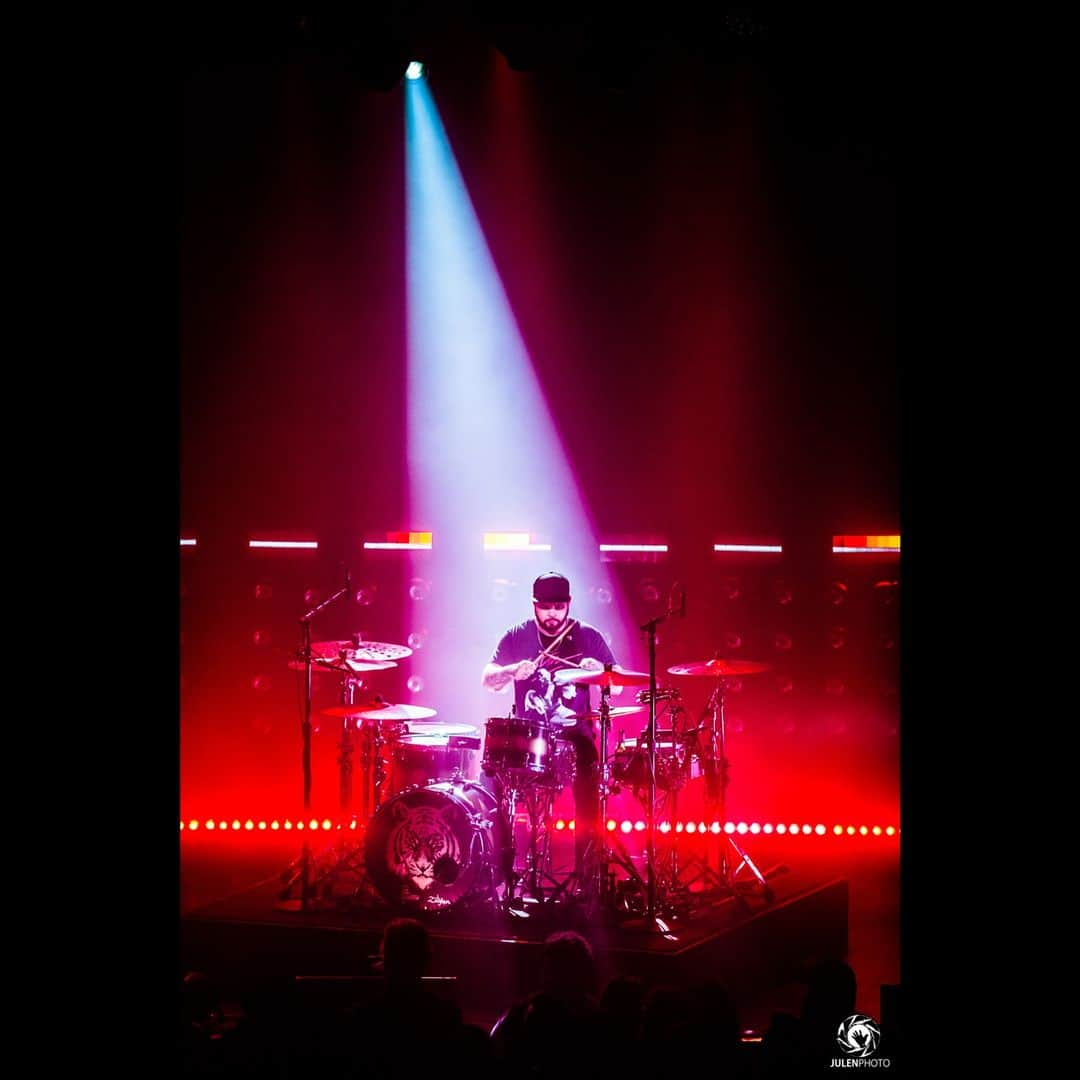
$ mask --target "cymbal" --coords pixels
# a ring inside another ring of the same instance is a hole
[[[389,708],[389,703],[376,699],[345,705],[341,705],[320,710],[322,715],[334,717],[349,717],[369,715],[373,717],[377,715],[382,718],[384,711]]]
[[[594,671],[575,668],[556,671],[553,680],[556,685],[564,685],[571,684],[606,687],[622,687],[648,685],[651,679],[647,673],[614,670],[609,672],[604,670]]]
[[[343,662],[336,657],[333,661],[313,656],[311,667],[312,673],[330,673],[340,675],[357,674],[363,672],[384,670],[399,666],[394,661],[360,660],[347,660]],[[293,660],[288,663],[289,669],[303,671],[305,667],[303,660]]]
[[[334,661],[338,660],[344,651],[346,659],[362,661],[392,661],[405,658],[412,654],[412,650],[409,646],[369,641],[362,641],[355,645],[351,639],[347,641],[332,641],[313,643],[311,647],[313,656],[317,656]]]
[[[418,720],[408,722],[408,732],[410,736],[442,736],[475,735],[479,733],[479,729],[475,726],[459,723]]]
[[[377,707],[373,711],[360,712],[356,714],[366,719],[386,720],[419,721],[437,715],[437,711],[432,708],[408,705],[390,705],[383,707]]]
[[[770,665],[754,661],[726,660],[714,659],[707,661],[697,662],[669,667],[667,672],[673,675],[703,676],[712,677],[737,676],[759,673],[770,669]]]

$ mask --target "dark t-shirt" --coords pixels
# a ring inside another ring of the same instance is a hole
[[[589,687],[572,685],[556,686],[552,677],[557,670],[564,670],[586,658],[593,658],[604,664],[616,664],[614,656],[600,631],[591,625],[575,621],[569,632],[553,651],[553,655],[571,662],[567,664],[546,657],[530,679],[514,682],[516,716],[550,720],[554,723],[573,724],[570,716],[587,712],[590,706]],[[541,634],[535,620],[531,618],[510,628],[499,641],[491,660],[493,664],[504,666],[526,660],[535,660],[552,639]]]

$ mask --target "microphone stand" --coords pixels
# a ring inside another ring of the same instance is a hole
[[[304,614],[299,621],[302,626],[305,694],[302,734],[303,805],[306,817],[310,810],[312,781],[311,764],[311,713],[312,709],[311,652],[311,622],[318,614],[351,591],[351,573],[346,569],[345,586]],[[313,892],[310,873],[311,865],[311,851],[307,833],[305,829],[299,872],[289,879],[282,896],[287,896],[292,886],[299,878],[300,884],[300,897],[298,910],[307,912]],[[283,910],[292,910],[293,901],[285,899],[279,907]]]

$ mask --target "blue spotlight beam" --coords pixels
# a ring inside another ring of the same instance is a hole
[[[597,536],[452,152],[426,80],[406,83],[407,271],[408,319],[408,444],[412,526],[433,530],[439,538],[428,566],[436,582],[421,618],[426,619],[430,645],[424,657],[414,657],[430,692],[451,713],[480,717],[506,712],[509,704],[479,688],[479,674],[502,630],[531,614],[531,582],[538,573],[556,567],[570,578],[574,595],[572,613],[611,634],[617,657],[625,664],[638,635],[628,624],[617,584],[599,558]],[[490,531],[522,532],[552,540],[552,552],[482,552],[482,533]],[[588,586],[604,585],[615,599],[609,606],[592,603]]]

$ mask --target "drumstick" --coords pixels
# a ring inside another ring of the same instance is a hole
[[[546,649],[542,650],[534,662],[538,664],[543,658],[556,659],[562,659],[557,657],[552,656],[550,651],[558,646],[576,624],[576,620],[570,620],[567,625],[557,638],[548,645]]]
[[[549,656],[546,658],[555,661],[569,667],[576,667],[579,665],[574,661],[582,655],[579,652],[578,654],[574,654],[572,658],[566,658],[555,656]]]

